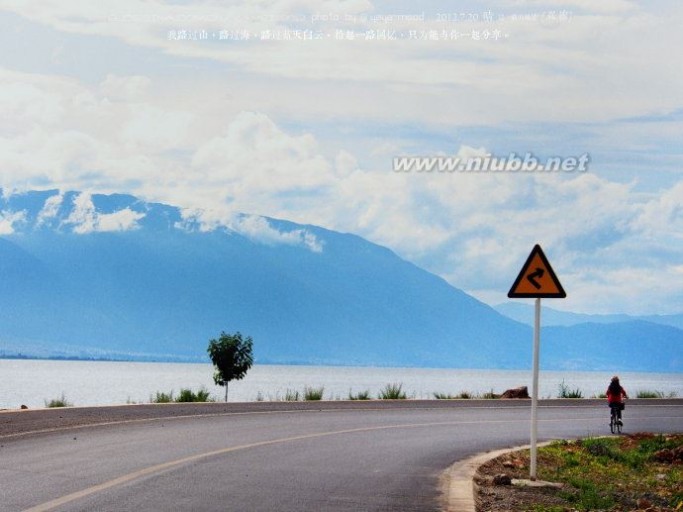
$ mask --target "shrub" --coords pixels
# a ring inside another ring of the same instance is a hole
[[[666,398],[676,398],[678,393],[674,392],[670,392],[668,395],[661,391],[643,390],[639,390],[636,395],[637,398],[657,398],[661,399]]]
[[[175,402],[209,402],[213,401],[210,396],[209,391],[202,387],[195,393],[188,389],[181,389],[179,395],[175,400]]]
[[[50,408],[69,407],[74,405],[70,403],[66,400],[64,393],[62,393],[61,397],[56,399],[53,399],[48,402],[46,399],[45,404],[46,408]]]
[[[578,388],[570,389],[563,379],[559,386],[559,391],[558,398],[569,399],[573,398],[575,399],[579,398],[583,398],[583,392]]]
[[[450,394],[451,393],[444,393],[434,392],[433,395],[435,399],[441,399],[448,400],[457,398],[455,396]]]
[[[303,397],[305,401],[318,401],[322,400],[323,396],[324,387],[315,388],[305,387],[304,390]]]
[[[391,400],[406,399],[407,397],[406,393],[402,389],[403,383],[392,383],[386,385],[379,393],[379,398],[385,400]]]
[[[370,392],[369,390],[365,390],[357,393],[355,395],[350,391],[348,396],[349,400],[369,400],[371,399]]]
[[[173,401],[173,390],[169,393],[165,393],[157,391],[155,395],[155,396],[150,398],[150,402],[155,403],[169,403]]]
[[[284,400],[285,401],[299,401],[300,399],[300,394],[298,390],[293,390],[288,388],[285,393]]]

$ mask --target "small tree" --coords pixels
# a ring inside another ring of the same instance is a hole
[[[225,401],[228,402],[228,385],[229,381],[242,379],[253,364],[253,357],[252,353],[253,341],[251,337],[243,338],[240,332],[233,334],[228,334],[223,331],[218,339],[211,339],[207,350],[215,368],[214,381],[217,385],[225,386]]]

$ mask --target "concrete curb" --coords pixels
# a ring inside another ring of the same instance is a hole
[[[509,448],[478,454],[466,460],[457,462],[447,469],[442,476],[442,487],[444,499],[444,505],[443,512],[476,512],[475,492],[476,488],[474,478],[480,466],[493,459],[504,454],[531,448],[528,444],[523,446]],[[538,443],[538,447],[547,446],[550,442]]]

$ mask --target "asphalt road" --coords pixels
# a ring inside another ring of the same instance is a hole
[[[409,401],[398,404],[377,402],[364,404],[336,403],[292,406],[296,411],[280,405],[220,406],[198,409],[148,408],[138,408],[141,418],[125,409],[106,408],[98,417],[97,426],[73,427],[79,415],[93,416],[93,409],[47,412],[34,411],[32,417],[39,433],[30,433],[31,415],[24,413],[0,413],[0,422],[6,425],[0,438],[0,511],[44,510],[71,511],[113,510],[166,511],[180,510],[203,511],[440,511],[439,477],[450,464],[479,452],[529,443],[529,402]],[[543,401],[539,413],[539,438],[543,440],[608,434],[608,409],[601,401]],[[633,401],[625,412],[625,431],[683,432],[683,401]],[[52,415],[55,430],[46,432],[45,421]],[[70,418],[66,425],[58,423],[58,414]],[[122,416],[110,421],[107,414]]]

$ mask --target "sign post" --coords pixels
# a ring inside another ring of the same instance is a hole
[[[508,293],[508,298],[535,298],[535,310],[533,344],[533,367],[530,446],[531,444],[530,480],[537,480],[537,441],[538,425],[537,416],[539,369],[541,298],[565,298],[566,294],[540,246],[536,244],[532,250],[517,278]]]

